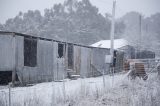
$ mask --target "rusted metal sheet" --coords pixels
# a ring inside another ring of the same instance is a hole
[[[1,37],[0,41],[2,40],[0,47],[4,51],[0,51],[0,63],[4,65],[0,67],[0,69],[11,70],[15,68],[16,66],[16,72],[18,76],[22,83],[33,83],[56,80],[61,80],[65,77],[67,76],[67,69],[72,68],[72,70],[76,75],[80,75],[82,77],[89,77],[96,76],[98,75],[94,73],[100,71],[102,72],[106,67],[105,68],[106,65],[104,60],[107,53],[109,54],[109,51],[104,49],[93,48],[89,48],[83,47],[76,45],[68,44],[66,43],[63,49],[63,55],[65,56],[59,57],[58,54],[58,42],[48,41],[34,37],[34,38],[27,37],[27,39],[36,40],[37,40],[36,65],[31,67],[29,66],[25,66],[24,63],[24,37],[22,36],[15,36],[16,40],[15,45],[16,48],[12,47],[12,37],[14,36],[3,36],[5,40],[4,39],[4,43]],[[69,62],[73,62],[73,64],[69,64]],[[69,48],[70,45],[74,48]]]
[[[103,49],[101,49],[95,48],[97,49],[92,49],[92,53],[91,51],[92,55],[91,65],[93,76],[98,76],[102,75],[102,74],[105,69],[105,74],[109,73],[109,65],[107,64],[105,64],[105,57],[107,54],[108,56],[110,52],[108,51],[110,50],[105,49],[107,50]]]
[[[80,73],[81,59],[81,48],[78,46],[74,46],[74,69],[75,73],[79,75]]]
[[[145,67],[144,63],[137,60],[131,60],[131,59],[127,61],[127,63],[128,61],[127,66],[129,66],[129,70],[131,70],[131,71],[129,75],[130,75],[132,79],[135,79],[136,77],[143,78],[143,80],[146,80],[148,77],[145,70]]]
[[[88,77],[90,72],[90,49],[88,48],[81,47],[81,68],[80,73],[81,77]]]

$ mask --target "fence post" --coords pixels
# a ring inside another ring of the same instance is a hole
[[[65,82],[64,78],[65,78],[63,74],[63,90],[64,102],[65,104],[66,99],[65,86]]]
[[[55,65],[54,61],[55,63],[54,58],[54,43],[52,39],[52,49],[53,55],[52,53],[53,57],[52,60],[53,58],[52,71],[53,71],[52,74],[52,105],[50,106],[54,106],[56,101],[55,92],[55,82],[54,84],[55,78],[55,74],[54,70],[55,72],[54,67],[54,63]]]
[[[13,84],[9,83],[9,106],[11,106],[11,85]]]
[[[105,78],[104,73],[105,75],[104,69],[103,71],[103,81],[104,91],[105,89]]]

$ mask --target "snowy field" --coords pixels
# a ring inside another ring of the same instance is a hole
[[[89,78],[74,80],[69,80],[67,79],[63,82],[55,82],[43,83],[39,84],[29,87],[20,87],[12,88],[11,91],[11,106],[159,106],[160,104],[160,82],[158,79],[157,73],[153,73],[149,74],[149,76],[148,80],[144,81],[138,78],[135,80],[129,80],[127,76],[127,74],[122,73],[120,74],[115,74],[114,76],[106,75],[105,78],[101,77],[93,78]],[[9,96],[8,92],[8,88],[4,87],[2,88],[1,86],[0,95],[0,106],[8,106]]]

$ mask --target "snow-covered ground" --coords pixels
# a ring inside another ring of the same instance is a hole
[[[88,78],[75,80],[69,80],[67,79],[63,82],[51,82],[38,84],[30,87],[20,87],[12,88],[11,91],[11,102],[12,106],[159,106],[160,102],[160,82],[158,79],[157,73],[153,73],[149,74],[149,76],[148,80],[144,81],[138,78],[135,80],[129,80],[127,76],[127,74],[122,73],[120,74],[116,74],[113,76],[107,75],[105,76],[105,80],[104,82],[103,77],[92,78]],[[0,106],[4,106],[8,105],[8,94],[8,90],[6,87],[0,90]]]

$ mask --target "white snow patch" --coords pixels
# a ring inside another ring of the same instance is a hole
[[[135,80],[128,80],[128,76],[127,78],[128,73],[122,73],[120,74],[115,74],[114,76],[106,75],[105,78],[105,88],[103,85],[103,77],[91,78],[82,79],[74,80],[65,79],[65,82],[51,82],[38,84],[31,87],[22,87],[12,88],[11,91],[11,100],[13,105],[14,103],[14,106],[66,106],[92,106],[107,106],[124,106],[133,105],[131,106],[143,105],[148,106],[160,103],[160,83],[158,79],[157,81],[157,73],[150,73],[147,81],[144,81],[138,78]],[[8,104],[8,89],[1,89],[0,92],[0,103],[5,105]]]

